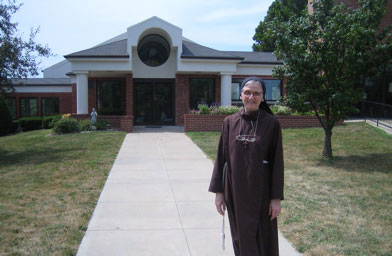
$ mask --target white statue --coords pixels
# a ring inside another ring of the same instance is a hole
[[[96,123],[98,114],[95,110],[95,108],[92,108],[92,111],[90,115],[91,119],[91,124],[95,125],[94,124]]]

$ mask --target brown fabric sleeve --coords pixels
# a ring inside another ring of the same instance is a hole
[[[271,199],[279,199],[284,200],[284,190],[283,192],[284,184],[284,161],[283,156],[282,137],[282,133],[279,121],[277,119],[274,132],[274,141],[273,145],[271,149],[272,150],[271,159],[272,163],[271,184]]]
[[[217,155],[213,170],[209,188],[209,191],[215,193],[223,193],[222,181],[223,177],[223,171],[224,165],[226,161],[225,150],[225,144],[224,139],[227,135],[227,131],[228,121],[226,117],[222,125],[221,133],[219,141]]]

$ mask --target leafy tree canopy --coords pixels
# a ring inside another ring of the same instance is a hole
[[[21,4],[16,5],[15,0],[11,0],[7,1],[0,1],[0,96],[13,91],[12,80],[15,79],[25,78],[28,76],[33,76],[38,75],[38,65],[41,64],[37,61],[37,57],[42,56],[51,56],[50,49],[46,46],[44,46],[35,42],[35,37],[39,31],[39,28],[35,29],[31,29],[30,35],[28,40],[24,40],[21,36],[17,34],[17,23],[12,22],[11,16],[18,11],[21,6]]]
[[[275,0],[271,5],[268,10],[267,14],[263,21],[261,21],[256,29],[256,32],[253,38],[255,42],[252,47],[254,51],[264,51],[271,52],[275,50],[275,43],[271,38],[267,36],[266,31],[268,28],[269,22],[275,19],[279,20],[281,22],[285,22],[289,20],[293,16],[299,16],[306,8],[307,4],[307,0]]]
[[[323,156],[332,157],[331,135],[334,125],[340,120],[346,118],[349,112],[353,111],[353,106],[361,100],[364,95],[362,83],[364,79],[392,64],[392,39],[391,26],[381,31],[379,25],[385,13],[385,0],[360,0],[358,9],[349,8],[335,0],[316,0],[313,5],[314,13],[290,18],[288,22],[283,22],[279,19],[272,20],[269,24],[267,33],[271,40],[275,41],[277,57],[284,60],[284,64],[274,69],[274,74],[282,79],[287,78],[287,94],[286,103],[292,107],[303,110],[309,107],[314,110],[325,132]]]

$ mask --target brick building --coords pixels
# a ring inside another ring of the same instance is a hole
[[[282,64],[272,53],[260,52],[219,51],[198,44],[182,36],[182,29],[157,17],[153,17],[128,28],[126,32],[91,48],[66,55],[65,60],[44,70],[44,78],[37,78],[15,81],[15,92],[9,100],[15,118],[26,116],[41,116],[59,113],[71,113],[81,117],[88,115],[94,107],[102,118],[109,119],[113,126],[126,130],[131,130],[133,125],[183,125],[185,113],[201,104],[214,104],[229,105],[240,103],[239,94],[239,85],[245,76],[256,75],[265,79],[267,88],[266,100],[273,103],[282,96],[283,90],[281,81],[272,78],[273,66]]]

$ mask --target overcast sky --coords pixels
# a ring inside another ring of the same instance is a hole
[[[255,29],[261,20],[263,20],[269,7],[273,0],[195,0],[191,1],[181,0],[137,0],[56,0],[17,0],[17,3],[23,3],[22,7],[13,17],[13,21],[19,23],[18,28],[19,32],[28,35],[31,28],[40,27],[40,31],[35,40],[42,44],[47,44],[56,56],[42,59],[41,69],[46,68],[64,59],[64,55],[89,48],[125,32],[128,27],[154,16],[161,18],[181,28],[184,36],[198,43],[218,50],[251,51]]]

